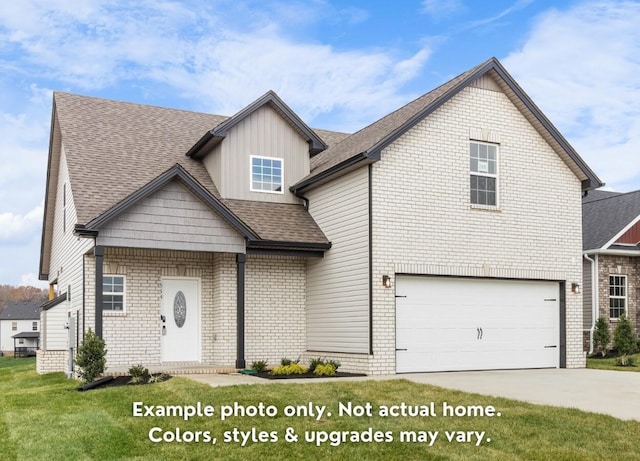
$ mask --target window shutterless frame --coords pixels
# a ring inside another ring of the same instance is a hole
[[[284,194],[284,159],[271,157],[250,155],[250,191],[255,192],[262,192],[280,194]]]
[[[497,208],[499,204],[499,183],[498,179],[499,173],[498,169],[499,161],[498,145],[475,141],[470,141],[469,146],[470,195],[470,204],[475,205]]]
[[[125,277],[121,275],[103,275],[103,312],[125,312],[126,290]]]
[[[627,275],[610,274],[609,277],[609,319],[617,319],[626,312],[627,296]]]

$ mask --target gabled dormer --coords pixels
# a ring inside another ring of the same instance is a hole
[[[247,200],[286,203],[299,203],[300,199],[289,191],[289,187],[310,173],[310,157],[326,149],[327,145],[271,90],[261,97],[205,134],[187,153],[189,157],[201,160],[211,176],[223,199]]]

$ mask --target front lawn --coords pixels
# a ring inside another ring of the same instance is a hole
[[[625,367],[616,365],[616,357],[612,357],[602,358],[597,356],[591,358],[587,358],[587,368],[609,370],[621,371],[640,372],[640,353],[628,356],[634,358],[635,366],[625,366]]]
[[[0,358],[0,437],[2,460],[162,460],[259,459],[450,460],[640,460],[637,443],[640,438],[640,422],[626,422],[612,417],[553,407],[541,406],[447,390],[402,380],[355,382],[250,385],[214,388],[178,377],[159,384],[123,387],[77,392],[78,382],[64,379],[62,374],[36,375],[33,359]],[[223,421],[219,415],[224,406],[242,408],[249,412],[277,412],[272,416],[230,416]],[[393,405],[392,412],[409,412],[412,406],[422,406],[423,416],[379,416],[379,409]],[[204,416],[183,417],[157,415],[171,405],[197,412]],[[443,416],[445,406],[455,412],[484,412],[485,416]],[[287,417],[283,414],[286,408],[312,411],[312,415]],[[143,402],[137,406],[142,414],[152,413],[156,416],[133,416],[133,402]],[[191,441],[153,442],[149,440],[149,432],[153,438],[181,439]],[[341,401],[344,408],[350,405],[354,416],[339,415]],[[415,441],[399,441],[403,430],[406,437],[416,436]],[[285,440],[287,434],[299,436],[297,443]],[[453,441],[449,442],[445,431],[453,432]],[[212,417],[207,415],[207,406],[214,408]],[[312,442],[305,441],[305,434],[314,438]],[[321,417],[317,407],[325,407]]]

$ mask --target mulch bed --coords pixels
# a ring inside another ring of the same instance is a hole
[[[247,376],[254,376],[259,378],[275,380],[278,379],[286,379],[309,378],[332,378],[355,377],[361,377],[366,376],[366,374],[350,373],[337,371],[335,376],[320,376],[313,373],[308,372],[303,374],[283,375],[272,375],[268,372],[259,372],[252,374],[247,374]]]
[[[130,384],[132,377],[128,375],[125,376],[116,376],[118,377],[109,376],[84,385],[79,387],[78,386],[78,391],[85,391],[95,389],[110,387],[114,387],[131,385],[133,386],[151,384],[153,383],[144,383]],[[153,374],[150,376],[155,376],[160,374]],[[171,378],[170,374],[167,379]]]

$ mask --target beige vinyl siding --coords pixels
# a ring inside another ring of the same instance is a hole
[[[99,231],[98,244],[106,246],[195,251],[244,253],[244,239],[226,222],[179,183],[175,181],[167,185],[127,211],[124,212]]]
[[[202,161],[217,188],[218,188],[220,193],[222,193],[221,187],[222,181],[222,152],[223,144],[219,144],[212,149],[203,159]]]
[[[41,318],[42,322],[41,345],[45,350],[68,350],[68,329],[65,328],[65,325],[68,321],[68,310],[69,304],[65,301],[47,310],[42,312]]]
[[[263,106],[230,129],[221,146],[221,158],[219,163],[214,159],[210,162],[206,161],[205,165],[214,179],[221,174],[221,179],[216,184],[223,198],[289,203],[300,203],[299,199],[289,192],[289,187],[309,173],[309,146],[305,139],[270,106]],[[250,159],[251,155],[283,159],[284,164],[283,183],[283,193],[250,192]],[[217,168],[222,173],[214,172],[210,168]],[[210,153],[215,156],[217,152]]]
[[[311,214],[333,244],[322,259],[309,261],[307,267],[307,349],[311,351],[369,353],[369,265],[368,168],[361,168],[308,192]]]
[[[64,146],[61,146],[60,166],[58,173],[55,201],[55,210],[53,228],[51,257],[49,270],[49,281],[58,280],[58,294],[66,293],[71,290],[70,301],[61,304],[55,308],[63,313],[66,320],[68,310],[81,321],[81,312],[83,304],[82,296],[83,292],[83,259],[82,255],[92,250],[94,244],[93,239],[79,238],[74,234],[73,230],[77,221],[74,194],[83,192],[75,190],[69,176]],[[46,331],[47,338],[41,338],[44,344],[54,344],[56,348],[60,347],[60,341],[67,342],[67,332],[64,328],[61,336],[59,331],[60,325],[52,324]],[[65,183],[67,188],[66,195],[66,232],[63,225],[63,190]],[[53,335],[53,343],[49,342],[49,335]]]
[[[474,81],[470,86],[473,87],[493,91],[502,92],[501,88],[495,80],[488,74],[484,74]]]

